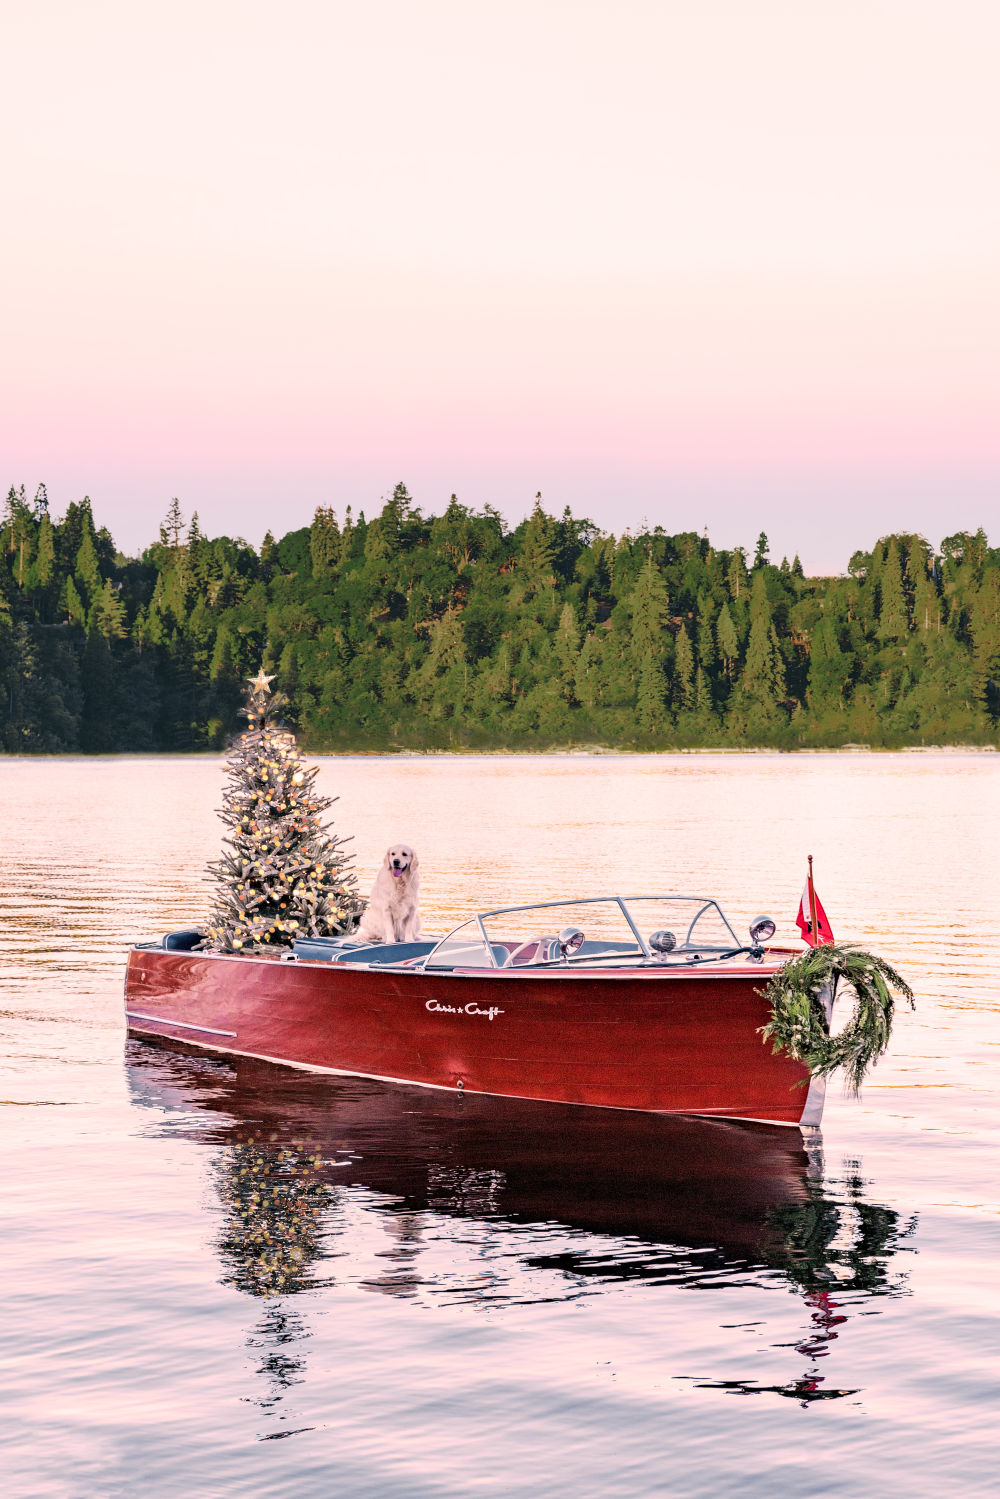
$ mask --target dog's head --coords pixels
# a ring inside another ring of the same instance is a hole
[[[419,862],[416,852],[409,845],[396,845],[389,848],[386,853],[384,863],[394,879],[398,879],[407,874],[416,870]]]

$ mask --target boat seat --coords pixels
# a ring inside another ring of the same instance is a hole
[[[202,939],[203,934],[197,930],[182,930],[165,934],[158,945],[163,949],[175,951],[191,951]]]
[[[393,965],[420,959],[430,953],[436,942],[423,942],[349,945],[325,939],[299,939],[294,945],[295,955],[298,959],[347,963],[361,963],[371,966]]]

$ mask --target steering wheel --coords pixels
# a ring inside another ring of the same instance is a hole
[[[544,935],[522,942],[511,951],[503,967],[528,966],[532,963],[550,961],[559,956],[558,939],[552,935]],[[523,963],[517,962],[522,956],[528,954],[530,949],[530,954]]]

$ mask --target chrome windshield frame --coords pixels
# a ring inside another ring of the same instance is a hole
[[[565,898],[556,901],[532,902],[479,912],[459,923],[444,935],[415,969],[422,972],[433,966],[432,961],[438,951],[465,927],[475,924],[489,960],[488,967],[498,969],[491,942],[484,924],[485,920],[500,916],[594,904],[617,904],[638,945],[638,957],[659,963],[661,959],[652,953],[629,909],[629,902],[652,901],[680,901],[698,907],[687,928],[685,946],[691,947],[691,935],[696,924],[709,909],[714,909],[722,924],[732,937],[732,946],[738,949],[742,946],[715,898],[697,895],[661,894],[624,896],[610,894],[593,897]],[[715,944],[705,944],[706,950],[715,951]],[[444,973],[450,971],[443,967],[436,971]]]

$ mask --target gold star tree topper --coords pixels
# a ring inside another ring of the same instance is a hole
[[[268,692],[269,684],[274,679],[273,675],[265,675],[262,666],[256,678],[248,679],[253,690],[255,696]]]

